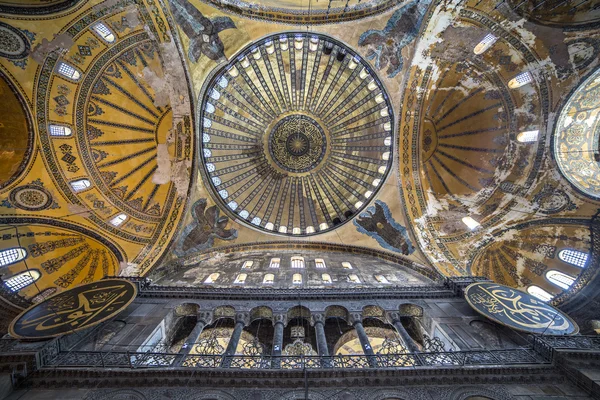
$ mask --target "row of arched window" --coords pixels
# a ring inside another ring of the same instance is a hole
[[[41,277],[40,271],[33,269],[16,274],[4,281],[4,285],[12,292],[16,292],[32,284]],[[26,249],[21,247],[11,248],[0,251],[0,267],[4,267],[24,260],[28,255]]]
[[[589,254],[581,251],[570,249],[563,249],[558,254],[559,259],[564,262],[579,268],[584,268],[589,258]],[[564,290],[568,290],[577,278],[557,270],[550,270],[546,272],[545,276],[548,281]],[[535,285],[532,285],[527,288],[528,293],[538,298],[543,301],[548,301],[552,300],[554,296],[540,287]]]
[[[292,256],[290,260],[290,264],[292,269],[301,269],[305,268],[305,262],[304,257],[298,256]],[[315,258],[315,267],[318,269],[323,269],[327,268],[325,260],[320,258]],[[279,268],[281,264],[281,258],[272,258],[269,264],[269,268]],[[254,261],[245,261],[242,265],[242,269],[249,269],[254,266]],[[341,264],[344,269],[353,269],[351,263],[347,262],[342,262]]]
[[[275,281],[275,274],[268,273],[263,276],[262,284],[265,285],[273,284]],[[221,274],[219,273],[212,273],[204,280],[204,284],[213,284],[218,280]],[[242,285],[246,282],[248,275],[247,273],[239,273],[236,277],[233,283]],[[347,277],[347,282],[360,284],[361,281],[357,274],[349,274]],[[333,281],[330,274],[324,273],[321,276],[321,284],[331,284]],[[292,276],[292,283],[298,285],[303,283],[303,279],[302,274],[297,273]],[[379,283],[388,284],[391,282],[383,275],[374,275],[375,280]]]

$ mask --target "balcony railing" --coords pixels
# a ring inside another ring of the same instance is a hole
[[[46,360],[45,367],[126,368],[217,368],[240,369],[319,369],[324,368],[351,369],[362,368],[401,369],[442,368],[452,367],[537,364],[546,364],[551,362],[530,348],[520,348],[505,350],[488,350],[375,355],[371,356],[363,355],[309,356],[234,356],[161,353],[151,353],[74,351],[59,353],[50,360]]]

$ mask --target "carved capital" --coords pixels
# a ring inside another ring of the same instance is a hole
[[[281,323],[285,326],[287,323],[287,315],[285,314],[274,314],[273,317],[273,324]]]
[[[206,325],[209,325],[211,322],[212,324],[213,317],[213,313],[210,311],[199,311],[197,314],[197,320],[202,322]]]
[[[354,312],[356,313],[350,313],[350,320],[349,322],[353,325],[357,323],[362,323],[362,314],[360,313]]]
[[[322,313],[315,313],[311,314],[311,324],[314,325],[317,323],[321,323],[324,324],[325,320],[325,315]]]
[[[249,313],[241,313],[241,312],[236,314],[235,319],[236,323],[238,322],[242,322],[245,324],[243,325],[248,325],[250,321],[249,320]]]

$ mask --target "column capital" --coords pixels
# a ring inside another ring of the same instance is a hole
[[[213,313],[210,311],[199,311],[196,316],[197,317],[197,321],[202,322],[206,325],[208,325],[212,323],[213,317]]]
[[[235,321],[236,323],[241,322],[245,324],[243,325],[248,325],[250,321],[249,320],[249,313],[245,312],[240,312],[235,314]]]
[[[273,314],[273,325],[280,323],[284,325],[284,327],[287,323],[287,314],[283,313],[281,314]]]
[[[349,320],[350,324],[354,325],[357,323],[362,323],[363,318],[362,313],[358,312],[352,312],[351,311]]]
[[[395,312],[388,312],[387,315],[387,319],[392,323],[396,321],[400,321],[401,315],[399,312],[393,311]]]
[[[324,324],[325,322],[325,314],[323,313],[312,313],[311,316],[311,323],[313,326],[317,323],[321,323]]]

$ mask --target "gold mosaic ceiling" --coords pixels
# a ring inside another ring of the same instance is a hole
[[[198,0],[156,0],[19,2],[0,0],[0,65],[4,106],[0,138],[0,220],[12,230],[1,237],[3,248],[22,245],[31,256],[5,269],[3,280],[26,269],[39,269],[42,279],[20,293],[31,299],[39,290],[58,290],[111,274],[144,275],[163,261],[176,261],[180,242],[195,252],[215,252],[227,245],[260,243],[266,247],[280,235],[317,237],[299,238],[318,248],[320,242],[383,251],[449,275],[481,274],[520,288],[535,284],[556,295],[562,291],[546,282],[540,264],[578,278],[580,270],[557,261],[556,254],[564,248],[590,252],[589,224],[600,203],[577,184],[592,185],[598,172],[591,168],[591,178],[573,177],[569,173],[588,174],[586,168],[561,166],[560,155],[582,150],[587,165],[595,166],[592,118],[596,105],[584,105],[581,98],[594,84],[600,46],[597,1],[578,2],[540,1],[445,0],[348,2],[348,7],[319,1],[310,15],[298,2],[277,3],[205,2]],[[523,71],[531,73],[531,81],[517,89],[508,83]],[[285,24],[314,24],[297,40]],[[585,134],[566,134],[584,120],[590,127],[580,144],[573,143]],[[76,80],[57,73],[63,61],[79,73]],[[495,39],[481,54],[473,50],[490,33]],[[101,21],[112,34],[112,42],[93,28]],[[59,137],[51,134],[53,125],[68,128],[72,134]],[[519,133],[538,131],[535,141],[520,142]],[[75,190],[73,181],[89,180],[86,190]],[[479,224],[473,230],[462,221],[468,216]],[[30,247],[48,249],[34,257]],[[286,36],[288,50],[282,50],[281,34]]]

